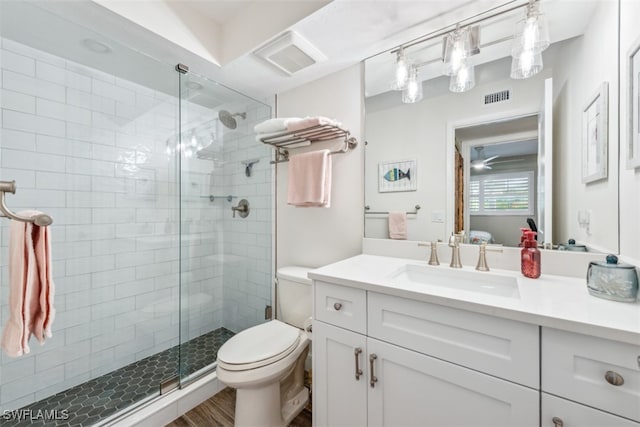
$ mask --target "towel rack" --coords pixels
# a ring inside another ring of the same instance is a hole
[[[366,205],[364,209],[365,209],[365,214],[389,214],[389,212],[387,211],[380,211],[378,212],[370,211],[370,206]],[[408,214],[412,214],[414,215],[418,213],[418,212],[421,208],[421,206],[417,204],[414,208],[414,211],[409,211],[405,213]]]
[[[52,218],[46,214],[40,214],[29,217],[23,217],[12,212],[5,204],[5,193],[15,194],[17,187],[15,181],[0,181],[0,217],[6,217],[17,221],[33,223],[39,226],[47,226],[52,224],[53,222]]]
[[[326,141],[344,137],[344,145],[342,149],[330,153],[331,155],[345,153],[356,148],[358,143],[356,139],[350,135],[349,131],[334,125],[325,124],[321,124],[303,129],[280,133],[281,134],[267,136],[260,138],[261,142],[272,146],[277,149],[277,160],[271,162],[271,164],[286,162],[289,160],[289,152],[286,148],[295,148],[298,144],[319,142],[320,141]]]

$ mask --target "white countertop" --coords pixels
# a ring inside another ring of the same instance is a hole
[[[611,301],[591,296],[588,292],[585,279],[542,274],[539,279],[529,279],[514,271],[493,269],[489,273],[515,277],[518,283],[519,298],[491,295],[483,293],[415,283],[393,281],[393,274],[406,265],[423,266],[428,269],[449,269],[449,265],[429,266],[425,261],[363,254],[334,263],[309,272],[309,278],[380,293],[413,299],[543,326],[549,327],[640,345],[640,302],[628,303]],[[465,266],[463,270],[481,274],[472,267]]]

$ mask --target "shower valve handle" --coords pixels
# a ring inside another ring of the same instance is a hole
[[[237,206],[233,206],[231,207],[233,214],[233,218],[235,218],[236,214],[236,212],[238,212],[241,218],[246,218],[249,214],[250,209],[249,208],[249,202],[245,199],[241,199],[243,200],[240,200]]]

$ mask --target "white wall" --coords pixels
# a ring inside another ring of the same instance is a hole
[[[583,36],[572,40],[565,50],[565,60],[559,63],[554,73],[554,162],[553,173],[554,179],[553,216],[555,242],[566,242],[570,237],[602,251],[618,252],[617,210],[618,164],[618,114],[617,53],[615,47],[617,43],[617,34],[610,29],[617,27],[617,8],[612,6],[611,2],[600,2]],[[609,83],[609,136],[608,178],[588,184],[582,184],[582,113],[588,101],[605,81]],[[591,212],[590,236],[577,224],[578,210],[587,210]]]
[[[624,148],[621,151],[620,174],[620,254],[633,260],[636,265],[640,265],[640,167],[634,170],[626,169],[625,164],[628,149]],[[621,118],[620,141],[620,147],[627,147],[628,137],[628,122],[629,118],[628,103],[628,87],[627,83],[628,77],[628,62],[627,58],[628,52],[632,45],[637,42],[640,35],[637,19],[640,14],[640,2],[633,0],[622,0],[621,5],[621,28],[620,45],[621,53],[620,82],[621,86],[620,95]]]
[[[287,205],[287,187],[288,177],[287,162],[277,165],[277,266],[296,265],[317,267],[361,253],[363,230],[363,142],[362,138],[363,94],[361,66],[357,65],[279,95],[277,101],[277,117],[299,117],[319,115],[335,118],[345,126],[360,143],[353,152],[333,156],[332,200],[330,208],[297,208]],[[315,150],[321,147],[340,147],[341,142],[322,142],[307,148]]]
[[[447,199],[446,177],[447,173],[446,151],[448,124],[486,117],[492,118],[516,116],[525,112],[538,112],[542,103],[544,81],[551,73],[550,66],[531,80],[509,80],[510,61],[502,60],[491,64],[486,78],[482,81],[482,75],[477,77],[478,85],[471,91],[459,94],[452,94],[447,90],[434,96],[430,81],[424,85],[424,100],[415,104],[400,104],[400,92],[390,92],[367,100],[366,137],[369,143],[366,150],[366,203],[374,211],[412,210],[415,203],[423,207],[416,216],[410,214],[408,224],[408,240],[428,240],[445,239],[452,230],[446,230],[445,222],[432,222],[432,214],[439,211],[445,214]],[[379,193],[376,183],[378,178],[378,163],[387,160],[399,160],[417,159],[418,190],[414,192]],[[367,215],[365,233],[367,237],[388,238],[388,223],[386,215]],[[484,94],[510,89],[512,98],[506,102],[484,105]],[[519,230],[516,226],[512,233],[519,237]],[[391,97],[395,99],[392,103],[382,97]]]

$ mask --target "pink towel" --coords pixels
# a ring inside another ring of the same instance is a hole
[[[9,318],[3,332],[1,343],[2,348],[10,357],[17,357],[30,352],[28,342],[32,334],[42,345],[46,337],[52,337],[51,327],[55,314],[55,310],[53,306],[54,290],[51,269],[51,255],[50,236],[48,227],[42,227],[32,224],[13,220],[10,225],[9,238]],[[28,217],[41,213],[36,211],[25,211],[18,214]]]
[[[406,240],[407,238],[407,226],[406,222],[407,218],[406,212],[390,212],[388,216],[389,226],[389,235],[391,239]]]
[[[295,131],[305,129],[314,126],[327,124],[331,125],[340,126],[340,123],[328,118],[320,116],[315,117],[306,117],[302,119],[297,119],[293,118],[286,122],[287,131]]]
[[[332,170],[330,150],[320,150],[291,156],[289,161],[288,194],[288,204],[298,207],[330,207],[331,181]]]

